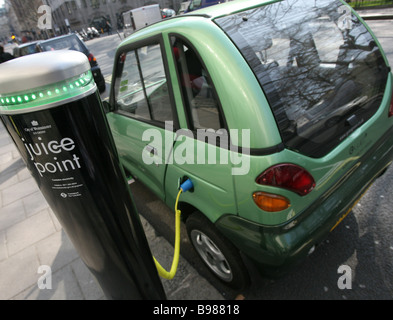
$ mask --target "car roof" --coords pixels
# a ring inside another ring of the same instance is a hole
[[[253,7],[269,4],[275,2],[283,1],[281,0],[235,0],[234,1],[230,1],[223,3],[210,6],[187,13],[183,16],[196,15],[202,15],[210,17],[212,19],[222,16],[231,14],[237,12],[246,10]]]
[[[33,42],[29,42],[18,45],[18,48],[22,48],[33,45],[37,44],[39,41],[31,41]]]
[[[133,35],[137,37],[144,32],[148,32],[148,30],[158,27],[161,25],[167,25],[175,22],[181,20],[179,19],[186,20],[190,17],[203,17],[207,19],[212,20],[219,17],[229,15],[238,12],[244,11],[251,8],[282,1],[282,0],[235,0],[223,3],[206,7],[201,9],[195,10],[185,14],[175,16],[158,21],[140,29],[135,32],[128,38],[123,42],[127,42],[135,37]]]
[[[82,52],[86,54],[86,56],[89,52],[89,50],[84,41],[79,38],[75,33],[71,33],[73,34],[70,34],[54,37],[44,40],[38,42],[37,45],[41,47],[44,45],[50,44],[52,42],[57,42],[63,40],[61,39],[74,38],[78,40],[80,45],[81,45]]]
[[[70,34],[53,37],[45,40],[38,41],[41,43],[53,41],[62,39],[70,37],[75,37],[79,39],[80,40],[78,36],[77,35],[73,33],[74,34]]]

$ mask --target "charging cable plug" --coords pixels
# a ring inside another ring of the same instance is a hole
[[[186,192],[193,188],[193,184],[191,180],[189,179],[188,179],[180,185],[180,190],[181,188],[182,192]]]

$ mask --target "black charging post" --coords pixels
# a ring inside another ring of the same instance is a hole
[[[74,51],[55,51],[29,55],[0,64],[0,117],[45,198],[86,265],[96,278],[108,299],[167,299],[158,275],[147,240],[126,181],[93,77],[87,57],[82,53]]]

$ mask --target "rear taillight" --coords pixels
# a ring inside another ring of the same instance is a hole
[[[300,195],[300,196],[304,196],[311,192],[315,186],[315,181],[313,177],[303,168],[299,166],[292,164],[280,164],[271,167],[262,173],[256,180],[258,184],[277,187],[286,189],[294,192]]]
[[[253,199],[257,206],[263,210],[269,212],[276,212],[284,210],[290,207],[290,200],[285,197],[279,195],[262,192],[258,191],[253,193]]]
[[[389,117],[393,116],[393,96],[390,104],[389,111],[388,117],[389,115]]]
[[[89,62],[96,61],[96,59],[93,54],[90,53],[88,56]]]

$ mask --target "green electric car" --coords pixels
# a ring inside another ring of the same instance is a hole
[[[189,237],[198,254],[216,276],[231,287],[240,288],[250,281],[242,257],[248,257],[266,274],[274,276],[280,274],[309,254],[344,218],[366,190],[389,166],[393,158],[393,132],[392,73],[380,44],[364,21],[341,0],[300,1],[235,0],[188,14],[174,17],[142,29],[123,41],[116,52],[107,116],[124,169],[149,188],[170,207],[174,207],[179,185],[186,179],[192,180],[193,188],[181,196],[179,204]]]

